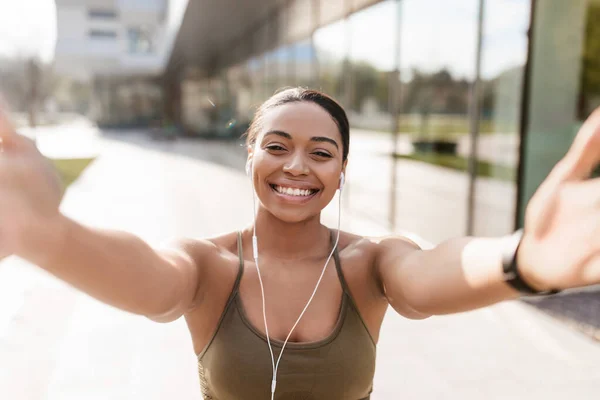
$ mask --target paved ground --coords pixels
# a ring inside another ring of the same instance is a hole
[[[21,400],[117,399],[201,399],[191,343],[183,319],[170,324],[157,324],[108,307],[70,288],[36,268],[12,257],[0,264],[0,399]],[[405,399],[565,399],[596,399],[600,388],[600,345],[522,302],[509,302],[473,312],[418,321],[410,321],[390,313],[385,321],[379,345],[374,400]],[[63,205],[64,212],[86,223],[131,231],[154,245],[174,236],[206,236],[240,228],[251,221],[250,185],[243,172],[243,149],[234,152],[235,143],[177,141],[173,143],[151,142],[134,133],[117,141],[114,135],[98,138],[81,136],[91,131],[82,125],[70,129],[88,149],[101,155],[70,190]],[[347,212],[341,227],[367,234],[385,234],[385,227]],[[324,220],[332,227],[336,222],[336,203],[326,209]],[[49,141],[43,145],[48,153],[68,150],[66,143],[57,148]]]

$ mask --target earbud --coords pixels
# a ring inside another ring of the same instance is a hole
[[[251,160],[248,160],[246,164],[246,169],[245,167],[246,173],[249,176],[251,174],[251,170],[252,162]]]
[[[341,191],[345,183],[345,176],[343,172],[342,171],[340,175],[340,179],[339,190]]]

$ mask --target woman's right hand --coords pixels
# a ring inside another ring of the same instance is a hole
[[[59,209],[64,192],[60,178],[50,161],[41,154],[37,148],[34,141],[17,133],[9,120],[6,110],[0,107],[0,259],[13,254],[20,256],[31,255],[39,251],[46,251],[38,246],[44,242],[50,242],[57,239],[48,236],[56,235],[57,231],[51,228],[61,215]]]
[[[0,107],[0,138],[3,150],[0,154],[0,258],[14,254],[29,261],[76,288],[101,301],[117,308],[162,322],[171,321],[178,318],[195,305],[198,292],[202,293],[204,277],[200,272],[216,252],[213,244],[207,241],[182,240],[162,249],[154,249],[137,236],[123,231],[93,228],[81,224],[61,214],[59,208],[63,193],[62,185],[57,172],[50,163],[38,150],[32,140],[16,133],[8,120],[6,113]]]

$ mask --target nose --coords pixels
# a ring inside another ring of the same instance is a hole
[[[307,175],[309,171],[307,165],[303,159],[302,155],[298,154],[292,156],[284,166],[283,171],[295,176],[303,175]]]

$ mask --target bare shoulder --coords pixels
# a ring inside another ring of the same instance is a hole
[[[346,257],[360,257],[371,256],[376,249],[376,245],[367,237],[344,231],[340,231],[340,236],[338,246],[338,252]]]
[[[384,256],[391,251],[395,253],[421,249],[423,247],[417,241],[402,235],[392,235],[376,237],[374,236],[364,236],[342,231],[340,234],[340,240],[339,247],[340,251],[357,252],[363,255],[380,256]]]
[[[180,238],[169,242],[163,246],[164,250],[163,254],[177,254],[188,259],[196,271],[196,276],[198,287],[196,297],[195,306],[202,300],[207,290],[211,290],[219,288],[221,282],[228,281],[231,276],[235,277],[238,268],[237,243],[237,232],[230,232],[218,236],[207,238]]]
[[[418,244],[415,240],[409,238],[409,237],[399,234],[394,234],[396,235],[391,235],[379,237],[373,237],[369,239],[378,246],[378,249],[384,256],[386,252],[392,251],[396,252],[397,251],[403,252],[405,251],[418,250],[422,249],[422,245]]]
[[[167,242],[163,247],[167,250],[179,251],[191,257],[196,263],[201,264],[211,261],[215,261],[222,257],[228,258],[230,256],[236,254],[237,242],[237,232],[230,232],[219,236],[208,238],[180,238]]]
[[[370,271],[382,294],[385,292],[384,284],[387,276],[394,273],[395,266],[399,265],[399,262],[414,251],[418,251],[422,248],[416,242],[403,235],[390,235],[386,236],[377,237],[363,236],[354,240],[356,248],[364,254],[369,256],[369,264]]]
[[[377,247],[377,257],[376,268],[379,276],[383,273],[382,269],[386,269],[392,265],[397,265],[398,261],[403,258],[414,252],[422,249],[420,244],[418,244],[413,240],[403,235],[396,234],[387,236],[370,238],[370,239]]]
[[[377,255],[373,270],[380,287],[381,292],[393,308],[400,314],[411,319],[423,319],[429,316],[417,311],[410,307],[404,299],[404,295],[397,284],[399,269],[403,262],[409,255],[422,250],[422,247],[429,248],[427,243],[419,243],[403,235],[391,235],[386,237],[371,238],[372,242],[376,244],[377,248]]]

